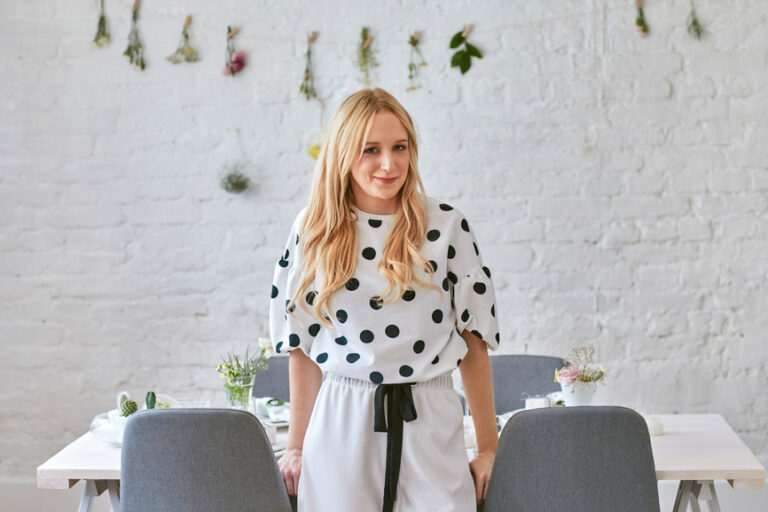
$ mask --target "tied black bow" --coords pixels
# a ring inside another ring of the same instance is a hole
[[[404,383],[400,384],[379,384],[375,392],[374,415],[374,432],[387,432],[387,455],[384,492],[383,512],[389,512],[393,510],[400,470],[402,447],[403,421],[414,421],[417,417],[411,389],[412,383]],[[385,406],[385,399],[389,395],[386,407],[386,419],[384,410]]]

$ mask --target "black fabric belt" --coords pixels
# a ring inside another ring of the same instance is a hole
[[[400,384],[379,384],[375,392],[374,415],[374,432],[387,432],[387,454],[383,505],[382,512],[392,512],[396,498],[396,494],[401,462],[403,427],[403,421],[412,421],[416,419],[417,415],[413,400],[411,387],[414,383],[404,383]],[[385,415],[385,399],[389,395],[386,405],[386,418]]]

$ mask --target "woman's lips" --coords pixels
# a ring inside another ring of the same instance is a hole
[[[380,182],[385,184],[389,184],[394,183],[397,179],[397,177],[389,178],[378,177],[374,177],[374,179]]]

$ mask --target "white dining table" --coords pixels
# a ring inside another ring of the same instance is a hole
[[[662,422],[664,434],[651,437],[657,480],[680,480],[673,511],[685,512],[689,506],[696,512],[704,505],[712,512],[721,512],[714,485],[714,480],[727,480],[734,490],[765,488],[766,470],[720,414],[692,414],[688,415],[648,415]],[[119,511],[119,489],[121,454],[120,447],[102,442],[87,432],[73,441],[37,468],[37,487],[47,489],[69,489],[81,480],[85,482],[78,512],[87,512],[96,497],[107,490],[113,511]],[[286,438],[285,428],[278,431],[278,444]]]

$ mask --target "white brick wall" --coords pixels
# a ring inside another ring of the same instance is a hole
[[[203,396],[224,403],[215,367],[218,353],[266,334],[270,276],[292,218],[306,200],[313,162],[304,151],[342,98],[360,86],[353,59],[361,25],[371,26],[381,66],[374,70],[375,83],[396,94],[415,117],[421,137],[421,167],[427,191],[464,209],[475,228],[487,263],[495,272],[504,351],[565,355],[573,344],[595,343],[611,375],[597,399],[656,412],[719,412],[768,466],[767,336],[768,328],[768,216],[766,20],[768,2],[697,0],[697,11],[711,35],[697,43],[685,31],[689,0],[649,3],[645,11],[652,35],[643,41],[634,34],[634,2],[386,1],[368,5],[353,0],[260,2],[144,1],[140,26],[148,67],[144,73],[134,71],[123,56],[132,1],[106,1],[113,42],[102,50],[91,47],[97,19],[96,2],[1,0],[0,5],[0,447],[0,480],[33,479],[35,466],[86,429],[92,416],[112,406],[114,393],[125,388],[140,396],[149,388],[179,396]],[[449,67],[448,40],[466,23],[476,24],[470,39],[487,54],[463,77]],[[246,158],[255,187],[241,197],[224,193],[216,182],[224,164]],[[186,13],[193,14],[192,41],[204,59],[197,64],[173,66],[166,62]],[[324,103],[307,102],[298,93],[307,31],[320,31],[314,50],[316,85]],[[248,54],[248,67],[235,79],[221,76],[226,24],[241,25],[236,45]],[[407,36],[413,29],[423,32],[424,89],[407,94]]]

